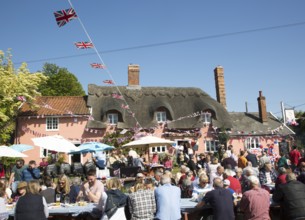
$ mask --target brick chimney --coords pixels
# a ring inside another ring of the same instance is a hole
[[[227,108],[226,99],[225,85],[224,78],[224,71],[222,66],[218,66],[214,69],[215,83],[216,89],[217,101],[225,108]]]
[[[260,119],[262,123],[268,122],[267,114],[266,105],[266,98],[262,95],[262,91],[259,91],[259,97],[257,98],[258,102],[259,114]]]
[[[139,85],[139,74],[140,70],[139,65],[135,65],[132,64],[128,65],[128,86],[131,87],[135,87],[133,86],[138,87]]]

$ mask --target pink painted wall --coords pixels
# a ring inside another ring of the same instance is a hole
[[[22,118],[18,118],[18,122],[17,135],[14,143],[21,144],[26,144],[34,146],[34,144],[31,138],[46,136],[56,135],[60,135],[69,140],[75,144],[80,144],[86,141],[100,141],[104,131],[101,131],[94,129],[89,130],[85,128],[88,120],[86,117],[80,117],[75,119],[74,117],[59,117],[59,129],[56,131],[46,131],[46,118],[30,118],[24,117]],[[34,160],[37,162],[41,162],[40,153],[40,147],[35,146],[33,150],[30,150],[23,153],[29,156],[24,158],[27,164],[30,160]],[[88,153],[83,159],[84,163],[90,156]]]

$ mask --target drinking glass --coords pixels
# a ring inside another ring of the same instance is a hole
[[[69,204],[70,203],[70,199],[69,196],[65,196],[64,202],[65,204]]]
[[[60,198],[61,198],[60,194],[56,194],[56,206],[59,206],[60,204]]]

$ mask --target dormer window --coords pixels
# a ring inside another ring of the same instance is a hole
[[[209,112],[203,112],[201,116],[202,118],[203,123],[206,124],[210,124],[212,121],[212,114]]]
[[[108,122],[108,123],[114,125],[118,123],[118,114],[116,113],[109,113],[107,114]]]
[[[158,123],[166,122],[167,121],[166,112],[164,111],[157,111],[156,114],[156,119]]]

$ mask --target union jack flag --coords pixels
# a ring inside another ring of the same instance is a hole
[[[73,8],[68,8],[70,9],[67,9],[59,11],[54,12],[54,15],[56,19],[56,21],[59,27],[62,27],[63,26],[71,20],[74,19],[78,18],[77,17],[77,16]]]
[[[18,96],[17,99],[19,101],[26,102],[26,98],[23,96]]]
[[[48,104],[44,104],[43,107],[49,109],[54,109]]]
[[[98,68],[103,69],[106,67],[102,64],[96,63],[92,63],[91,66],[93,68]]]
[[[104,80],[103,83],[108,84],[113,84],[115,83],[111,80]]]
[[[123,99],[123,96],[116,93],[113,93],[112,96],[113,98],[118,99]]]
[[[127,105],[122,104],[121,107],[124,109],[129,109],[129,106]]]
[[[80,49],[84,49],[93,48],[94,47],[92,42],[77,42],[76,41],[75,46]]]
[[[73,115],[73,112],[69,110],[65,112],[68,113],[66,114]]]

